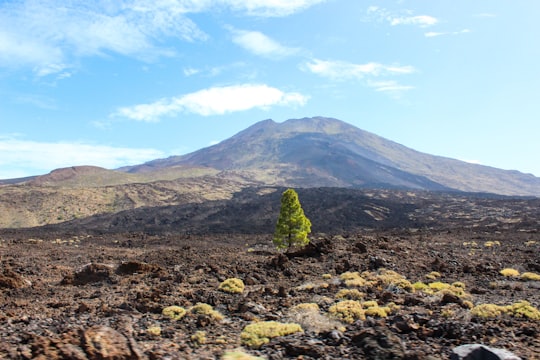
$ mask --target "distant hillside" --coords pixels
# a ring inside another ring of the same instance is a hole
[[[75,166],[73,167],[63,168],[54,170],[47,174],[31,178],[24,183],[28,186],[34,186],[64,188],[92,188],[139,183],[148,183],[158,181],[174,180],[182,178],[194,178],[207,175],[214,175],[219,172],[215,169],[193,166],[173,166],[159,169],[155,169],[151,172],[140,171],[136,174],[130,174],[120,171],[110,170],[94,166]]]
[[[99,168],[69,169],[60,170],[24,184],[0,186],[0,228],[10,228],[33,227],[89,217],[98,214],[112,213],[144,207],[154,207],[198,203],[210,200],[230,199],[234,194],[252,183],[246,183],[242,178],[230,176],[226,178],[212,175],[191,176],[186,178],[179,177],[175,180],[163,180],[147,182],[133,182],[141,174],[134,174],[130,177],[125,174]],[[124,181],[124,184],[112,184]]]
[[[537,232],[540,224],[540,199],[507,197],[494,195],[448,192],[408,191],[371,189],[329,188],[299,188],[298,193],[305,213],[312,223],[312,232],[341,233],[397,228],[415,232],[420,229],[426,230],[469,229],[476,231],[501,231],[513,229],[523,233]],[[95,234],[141,232],[148,234],[272,234],[280,209],[280,198],[285,188],[267,187],[249,187],[236,192],[231,198],[164,206],[145,207],[113,213],[103,214],[48,226],[43,231],[53,233],[86,233]],[[39,234],[42,229],[35,229]]]
[[[130,173],[160,169],[181,165],[201,166],[244,174],[259,182],[269,185],[304,187],[325,186],[387,188],[403,188],[427,190],[452,190],[494,193],[506,195],[517,195],[540,196],[540,179],[531,175],[463,162],[458,160],[422,153],[335,119],[317,117],[313,118],[294,119],[279,123],[269,120],[262,121],[218,144],[183,156],[175,156],[124,169]]]
[[[489,193],[514,196],[540,196],[540,178],[514,171],[501,170],[419,152],[360,129],[339,120],[317,117],[291,120],[280,123],[269,120],[262,121],[218,144],[186,155],[156,160],[140,165],[111,170],[90,166],[78,166],[54,170],[47,175],[0,181],[0,228],[31,227],[82,219],[100,214],[114,214],[127,210],[129,214],[154,216],[152,208],[185,206],[182,211],[195,212],[202,209],[199,204],[215,200],[225,203],[247,188],[275,187],[316,188],[324,187],[361,189],[406,190]],[[124,230],[130,226],[127,221],[121,220]],[[163,225],[158,213],[154,223]],[[219,228],[220,218],[212,217]],[[230,216],[219,211],[215,216]],[[348,210],[352,216],[361,216]],[[396,214],[391,220],[400,218]],[[140,209],[133,213],[128,211]]]

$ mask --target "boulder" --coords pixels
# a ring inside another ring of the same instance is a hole
[[[502,349],[492,348],[484,345],[478,344],[468,344],[454,348],[449,360],[521,360],[521,358],[510,352],[506,350]]]
[[[89,359],[94,360],[140,360],[145,358],[135,342],[112,328],[105,326],[93,326],[82,333],[82,345]]]
[[[75,272],[64,277],[61,284],[66,285],[84,285],[90,283],[105,281],[109,281],[111,277],[113,270],[111,266],[105,264],[95,263],[91,263],[84,266]]]

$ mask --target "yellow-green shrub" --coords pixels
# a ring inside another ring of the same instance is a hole
[[[329,308],[329,314],[338,319],[344,322],[348,323],[352,323],[357,320],[365,320],[365,312],[360,302],[353,300],[345,300],[337,303]]]
[[[528,301],[523,300],[507,306],[502,306],[491,304],[482,304],[478,305],[471,309],[471,313],[476,316],[486,318],[493,318],[501,315],[504,313],[516,317],[525,317],[534,320],[540,320],[540,311],[536,308],[531,305]]]
[[[148,328],[147,327],[146,333],[152,336],[153,336],[157,337],[161,335],[161,327],[157,326],[152,326]]]
[[[535,273],[531,272],[525,272],[521,274],[520,279],[526,281],[540,281],[540,274]]]
[[[500,274],[506,277],[516,277],[520,275],[519,271],[511,268],[506,268],[502,270],[501,269]]]
[[[251,355],[246,353],[240,349],[237,350],[231,351],[229,351],[224,353],[222,359],[223,360],[264,360],[263,358],[254,356]]]
[[[427,284],[421,282],[417,282],[412,284],[412,288],[416,291],[420,291],[430,295],[444,295],[445,293],[449,293],[459,297],[463,299],[471,298],[470,294],[465,292],[465,284],[461,282],[455,282],[451,284],[438,281]]]
[[[387,286],[392,285],[407,291],[413,291],[413,287],[411,283],[403,276],[396,272],[392,270],[380,269],[378,274],[374,277],[377,283],[382,283],[382,285]]]
[[[358,272],[346,272],[342,274],[341,273],[340,278],[345,285],[349,287],[360,287],[365,286],[367,285],[367,281],[363,278],[362,278]]]
[[[249,324],[244,328],[241,334],[241,340],[244,345],[251,347],[257,348],[270,341],[271,338],[288,335],[299,332],[303,332],[302,328],[299,324],[291,323],[281,323],[274,321],[265,321]]]
[[[197,345],[203,345],[207,342],[206,333],[207,332],[201,331],[197,331],[192,335],[191,336],[191,341],[192,341]]]
[[[431,272],[430,273],[426,275],[426,278],[430,280],[434,280],[441,277],[441,274],[439,272],[433,271]]]
[[[220,321],[224,319],[223,315],[217,311],[213,309],[211,305],[204,303],[197,303],[197,304],[190,308],[189,311],[191,314],[198,315],[205,315],[216,321]]]
[[[389,307],[385,307],[373,306],[365,310],[365,315],[368,316],[386,317],[391,313],[391,309]]]
[[[516,317],[525,317],[534,320],[540,320],[540,311],[531,305],[528,301],[523,300],[514,304],[507,306],[507,311]]]
[[[179,320],[186,314],[187,310],[179,306],[173,306],[175,305],[166,307],[162,310],[162,314],[168,317],[172,320]]]
[[[475,306],[470,310],[472,315],[475,316],[483,318],[494,318],[499,316],[503,314],[506,310],[505,306],[501,306],[494,304],[480,304]]]
[[[452,286],[450,284],[438,281],[438,282],[429,283],[428,286],[429,289],[435,292],[438,292],[442,290],[448,289]]]
[[[365,294],[356,289],[340,289],[336,294],[334,298],[339,299],[360,300],[364,298]]]
[[[298,304],[292,307],[291,310],[300,311],[319,311],[320,309],[318,305],[319,304],[313,303],[300,303],[302,304]]]
[[[225,280],[219,285],[219,289],[225,292],[232,293],[241,293],[243,292],[245,287],[244,283],[241,279],[235,278],[230,278]]]
[[[377,301],[373,300],[368,300],[370,301],[366,301],[362,303],[362,305],[364,308],[377,307],[378,305]]]
[[[413,282],[412,286],[415,291],[423,291],[427,289],[429,289],[428,285],[422,282],[419,281],[414,283]]]

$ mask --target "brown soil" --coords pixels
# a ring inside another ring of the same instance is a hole
[[[536,232],[491,227],[478,229],[453,226],[445,230],[376,230],[328,235],[320,233],[312,235],[313,246],[296,256],[277,253],[271,246],[271,235],[147,235],[140,233],[97,235],[65,235],[36,233],[30,238],[28,233],[13,231],[0,234],[1,271],[0,278],[0,358],[21,359],[220,359],[225,352],[243,346],[245,352],[270,359],[361,359],[447,359],[452,349],[460,344],[481,343],[510,350],[524,359],[540,359],[540,320],[503,313],[490,319],[474,316],[466,303],[508,305],[527,299],[536,309],[540,307],[540,282],[504,277],[498,271],[512,267],[520,272],[540,272],[540,235]],[[364,294],[362,301],[376,300],[381,306],[392,303],[398,305],[386,318],[374,315],[349,323],[332,318],[329,313],[339,291],[349,288],[340,278],[342,273],[371,271],[365,277],[387,274],[384,269],[396,271],[411,282],[463,282],[466,293],[465,297],[446,292],[431,294],[400,287],[394,282],[377,281],[355,288]],[[274,338],[258,349],[242,344],[240,334],[249,323],[268,320],[300,323],[305,332]],[[221,282],[230,277],[242,278],[246,286],[241,295],[218,290]],[[188,310],[197,303],[208,303],[225,317],[221,320]],[[183,307],[189,311],[182,319],[174,321],[162,314],[162,309],[173,304]],[[319,312],[300,315],[291,308],[302,303],[318,303]],[[441,277],[430,280],[425,276],[435,270]],[[158,327],[161,333],[150,333]]]

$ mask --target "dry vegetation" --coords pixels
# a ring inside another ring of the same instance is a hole
[[[453,347],[466,343],[479,342],[511,350],[524,358],[532,359],[540,357],[539,281],[534,275],[540,271],[539,234],[526,232],[400,231],[393,230],[337,235],[314,235],[316,247],[308,256],[288,257],[277,253],[270,247],[271,235],[146,236],[131,234],[67,238],[20,238],[14,233],[1,235],[2,273],[0,277],[2,319],[0,357],[22,359],[44,354],[50,359],[65,358],[67,342],[91,358],[80,336],[82,330],[89,332],[89,336],[109,328],[135,345],[142,358],[162,358],[225,359],[258,357],[264,359],[291,358],[373,358],[373,352],[409,359],[446,358]],[[504,268],[515,268],[522,276],[509,277],[500,273]],[[495,248],[483,246],[483,241],[499,241]],[[472,258],[470,242],[480,243]]]

